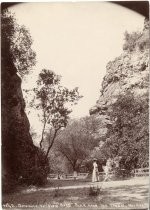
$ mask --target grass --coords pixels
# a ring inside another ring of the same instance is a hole
[[[89,183],[90,181],[91,183],[91,179],[84,179],[86,180],[83,179],[81,180],[54,180],[48,181],[48,184],[47,182],[46,187],[56,187],[71,186],[76,186]]]
[[[48,181],[48,184],[47,182],[46,187],[56,187],[71,186],[76,186],[90,183],[92,179],[91,175],[89,175],[88,178],[84,179],[72,180],[62,180],[56,179],[55,181],[55,179]],[[104,177],[100,177],[100,181],[103,181],[104,179]],[[113,180],[115,181],[116,179],[114,178]],[[125,179],[129,179],[131,178],[127,178]],[[121,180],[123,180],[122,178]]]
[[[126,185],[127,186],[111,187],[102,189],[97,196],[90,196],[90,188],[74,189],[68,189],[66,190],[57,188],[51,191],[49,190],[44,190],[32,192],[25,193],[25,194],[17,192],[12,194],[8,194],[3,196],[3,200],[4,208],[7,208],[6,204],[9,203],[9,206],[11,203],[15,210],[18,208],[18,204],[24,206],[25,204],[25,209],[30,206],[33,206],[41,209],[48,209],[53,206],[61,209],[64,207],[77,207],[83,207],[83,208],[87,207],[92,208],[99,207],[106,207],[112,209],[116,209],[122,206],[131,206],[136,208],[134,209],[139,209],[138,207],[139,205],[142,210],[141,206],[148,203],[148,186],[138,184],[130,186]],[[81,183],[81,181],[77,182],[77,181],[70,180],[67,185],[74,183],[74,184]],[[53,183],[56,187],[57,182],[63,184],[62,180],[57,180],[56,179]],[[39,206],[43,206],[42,208]],[[83,179],[82,182],[83,185]]]

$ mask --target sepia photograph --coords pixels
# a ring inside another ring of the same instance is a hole
[[[1,206],[2,210],[11,209],[17,210],[26,209],[49,210],[54,209],[63,210],[67,209],[74,210],[149,210],[149,52],[150,48],[149,29],[149,1],[50,1],[48,2],[1,2],[1,9],[1,150],[1,165],[2,170],[1,177],[2,185],[1,191],[2,201]]]

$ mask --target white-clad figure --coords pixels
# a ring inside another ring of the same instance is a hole
[[[109,169],[107,165],[102,167],[104,168],[103,169],[105,173],[105,177],[104,181],[107,181],[109,178]]]
[[[103,167],[105,173],[105,177],[104,181],[106,181],[110,179],[110,173],[112,169],[112,162],[110,158],[107,160],[106,166]]]
[[[96,159],[94,159],[93,162],[93,169],[92,178],[92,182],[96,182],[99,181],[98,167],[97,162],[96,164]]]

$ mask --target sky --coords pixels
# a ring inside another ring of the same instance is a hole
[[[125,31],[131,32],[137,30],[142,30],[144,21],[144,17],[130,10],[112,3],[106,2],[71,2],[64,3],[60,2],[54,3],[23,3],[12,7],[11,11],[15,12],[18,23],[24,25],[28,28],[33,39],[33,48],[37,55],[37,63],[33,70],[33,73],[29,75],[22,85],[23,88],[31,88],[35,86],[37,76],[42,69],[45,68],[52,70],[57,74],[62,75],[62,84],[69,88],[79,87],[80,94],[84,96],[80,101],[73,109],[71,116],[76,118],[84,116],[89,114],[89,109],[95,105],[100,95],[101,82],[106,73],[106,66],[109,61],[113,60],[122,53],[123,40]],[[30,125],[37,129],[39,128],[40,123],[37,119],[36,112],[29,114]]]

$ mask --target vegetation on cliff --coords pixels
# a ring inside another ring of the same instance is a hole
[[[148,28],[149,22],[145,19],[143,32],[134,32],[130,34],[126,31],[125,36],[125,42],[123,48],[124,51],[121,56],[117,57],[114,61],[109,62],[107,65],[107,71],[102,83],[101,95],[95,107],[90,110],[91,115],[107,116],[110,122],[103,128],[107,128],[105,138],[101,139],[99,150],[95,151],[94,155],[96,155],[98,159],[106,159],[110,158],[115,159],[118,157],[120,169],[125,169],[128,174],[133,168],[148,167],[149,148],[148,115],[148,95],[149,73],[149,54],[148,50],[149,46],[149,26]]]

